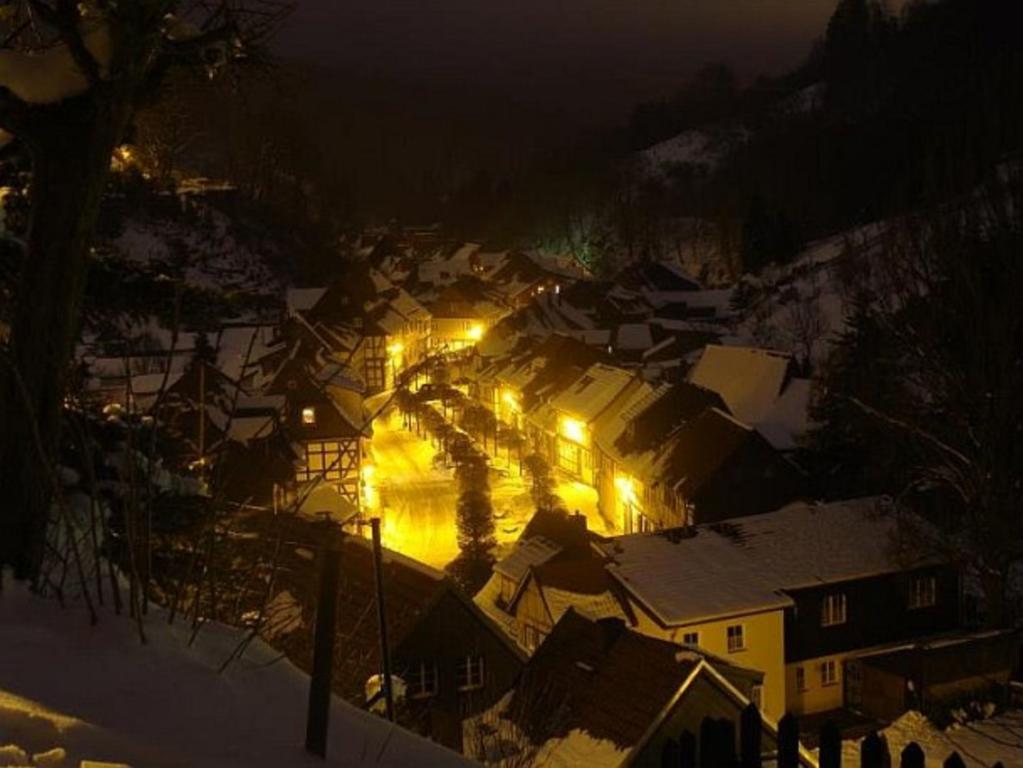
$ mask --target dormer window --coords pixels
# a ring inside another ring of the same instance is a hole
[[[842,593],[827,595],[822,602],[821,626],[826,627],[840,625],[846,623],[847,616],[846,609],[846,596]]]
[[[316,423],[316,412],[314,407],[309,406],[302,409],[302,424],[306,426],[314,426]]]

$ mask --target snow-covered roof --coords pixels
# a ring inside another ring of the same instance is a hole
[[[720,394],[731,411],[737,418],[750,424],[757,425],[764,421],[773,408],[786,383],[791,363],[791,357],[784,353],[747,347],[707,345],[702,355],[689,374],[689,381]]]
[[[528,571],[530,567],[542,565],[562,551],[562,546],[541,536],[537,536],[527,540],[519,541],[509,555],[495,564],[494,571],[518,583]]]
[[[753,568],[751,562],[737,553],[735,545],[726,538],[700,528],[692,538],[669,538],[669,533],[641,534],[616,538],[606,548],[614,562],[607,568],[633,598],[665,626],[677,626],[696,621],[748,612],[783,608],[792,604],[792,600],[779,592]]]
[[[884,500],[872,497],[828,504],[794,503],[774,512],[737,518],[721,523],[615,538],[603,546],[613,562],[607,567],[631,595],[665,626],[678,626],[709,618],[782,608],[793,603],[784,590],[845,581],[901,570],[907,566],[895,549],[895,520],[880,514]]]
[[[573,417],[582,419],[588,423],[595,419],[620,396],[633,380],[633,374],[626,370],[602,363],[597,363],[590,367],[578,380],[555,397],[551,403],[552,407]]]
[[[650,325],[645,323],[627,323],[617,327],[613,344],[614,348],[620,350],[647,350],[653,345],[653,339]]]
[[[286,303],[289,313],[293,314],[297,312],[310,310],[316,305],[326,292],[326,288],[322,287],[314,288],[293,288],[288,290],[286,296]]]

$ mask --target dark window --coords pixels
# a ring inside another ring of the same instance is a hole
[[[460,691],[464,691],[480,689],[484,686],[484,675],[485,671],[484,660],[482,656],[470,654],[462,658],[459,662],[457,670],[457,686]]]
[[[936,580],[934,576],[924,576],[920,577],[914,577],[911,583],[909,598],[909,609],[917,609],[931,607],[936,604]]]
[[[408,675],[408,695],[413,698],[425,698],[435,695],[438,690],[438,677],[437,664],[430,662],[423,662],[413,666]]]
[[[846,596],[842,593],[837,593],[826,596],[822,603],[821,625],[825,627],[840,625],[846,623],[847,616],[846,611]]]

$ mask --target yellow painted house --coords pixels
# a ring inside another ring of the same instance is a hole
[[[763,673],[762,710],[775,719],[787,712],[809,714],[859,706],[863,692],[856,676],[856,659],[865,654],[953,631],[961,625],[959,569],[895,549],[895,520],[885,513],[886,500],[871,498],[828,504],[795,503],[773,512],[708,524],[609,539],[601,546],[611,561],[607,567],[626,592],[640,632],[703,649]]]

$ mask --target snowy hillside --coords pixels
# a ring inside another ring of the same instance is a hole
[[[748,138],[747,132],[740,128],[688,130],[646,149],[639,153],[640,168],[644,175],[651,177],[667,177],[673,168],[679,166],[689,166],[700,173],[710,173],[727,154]]]
[[[313,759],[302,750],[309,679],[267,645],[257,640],[222,673],[218,670],[244,637],[243,632],[208,623],[189,648],[190,626],[180,620],[170,627],[163,611],[152,608],[145,620],[146,645],[140,644],[136,624],[105,610],[97,626],[89,627],[84,611],[36,597],[19,585],[5,582],[0,606],[0,766],[20,765],[76,767],[84,760],[98,760],[144,768],[187,766],[217,768],[284,768],[309,765],[352,766],[463,766],[473,764],[460,756],[335,698],[332,705],[328,761]]]

